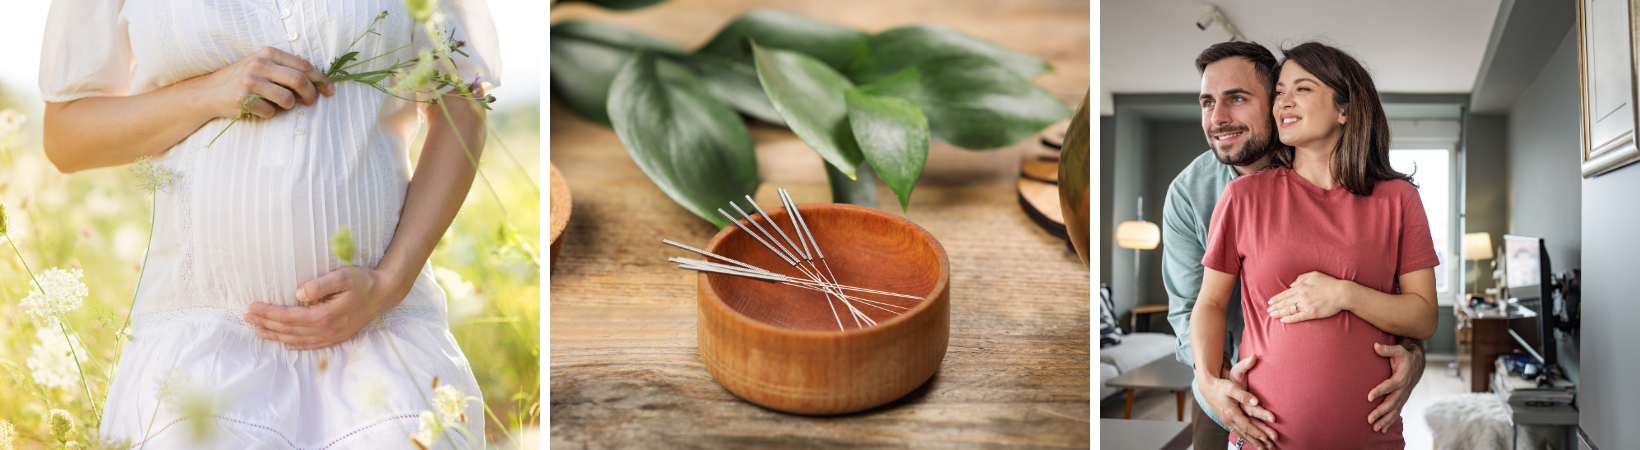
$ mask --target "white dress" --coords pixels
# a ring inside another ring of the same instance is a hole
[[[425,105],[392,98],[361,83],[338,83],[335,95],[262,119],[252,117],[235,123],[210,149],[204,147],[230,120],[214,119],[154,161],[181,173],[174,186],[156,195],[154,235],[133,313],[132,340],[125,348],[108,395],[101,435],[154,449],[203,448],[280,449],[409,448],[435,379],[472,397],[481,397],[467,360],[447,328],[445,297],[425,264],[405,301],[349,340],[324,350],[295,351],[255,336],[255,329],[241,319],[252,302],[294,306],[297,286],[346,265],[329,251],[329,238],[341,227],[351,227],[362,266],[376,266],[394,235],[410,178],[408,151]],[[376,28],[381,35],[366,37],[353,48],[366,57],[397,48],[426,33],[405,12],[402,0],[57,0],[51,5],[42,52],[40,86],[45,102],[66,102],[86,97],[135,95],[216,71],[268,45],[299,56],[324,69],[382,10],[391,12]],[[498,42],[485,0],[442,0],[441,13],[471,58],[456,57],[462,77],[499,85]],[[208,414],[160,403],[160,383],[169,376],[195,380],[189,389],[210,394]],[[481,401],[466,403],[467,431],[482,441],[484,416]],[[198,440],[191,421],[204,421],[213,432]],[[427,41],[392,55],[410,60]]]

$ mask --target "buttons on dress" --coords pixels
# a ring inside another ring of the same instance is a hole
[[[284,9],[280,14],[280,18],[283,19],[288,19],[291,15],[292,14],[290,9]]]
[[[286,37],[288,42],[289,41],[293,41],[297,40],[298,36],[297,32],[293,31],[291,31]]]
[[[305,110],[298,110],[295,115],[299,118],[303,118],[307,115],[306,114]]]
[[[297,128],[296,130],[295,128],[295,134],[298,135],[304,135],[305,133],[305,129],[301,128]]]

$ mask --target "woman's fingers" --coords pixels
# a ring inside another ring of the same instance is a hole
[[[1277,439],[1278,436],[1274,430],[1267,423],[1256,421],[1249,421],[1252,422],[1252,426],[1265,436],[1266,436],[1265,442],[1267,446],[1271,445],[1273,440]]]
[[[258,338],[276,341],[286,344],[288,348],[291,345],[298,345],[313,344],[327,342],[329,339],[320,336],[300,335],[294,335],[282,333],[264,328],[256,331]]]
[[[296,291],[296,301],[304,303],[308,303],[326,298],[350,290],[354,285],[351,271],[347,268],[335,270],[300,285]]]
[[[271,82],[292,92],[299,96],[303,105],[312,105],[319,93],[304,73],[295,68],[276,63],[270,67],[266,67],[263,76]],[[294,102],[290,107],[295,107]]]
[[[313,89],[313,82],[319,82],[324,86],[322,90],[327,95],[335,93],[329,78],[315,66],[307,60],[272,47],[267,47],[269,57],[282,66],[290,68],[298,72],[300,80],[296,83]],[[303,98],[308,98],[305,94]],[[289,86],[294,88],[297,86]]]
[[[309,327],[293,325],[267,319],[251,312],[244,317],[247,322],[258,327],[272,330],[281,333],[291,335],[324,336],[323,330]]]

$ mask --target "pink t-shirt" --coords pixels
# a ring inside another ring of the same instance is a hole
[[[1393,344],[1395,338],[1348,311],[1323,319],[1285,325],[1267,314],[1268,300],[1283,291],[1301,275],[1314,270],[1387,293],[1396,293],[1397,276],[1438,265],[1424,208],[1413,184],[1400,180],[1378,182],[1371,196],[1354,195],[1341,187],[1323,191],[1287,168],[1276,168],[1237,178],[1227,185],[1214,211],[1207,250],[1202,263],[1215,271],[1240,275],[1245,326],[1239,349],[1241,357],[1258,354],[1258,363],[1248,374],[1248,389],[1276,417],[1277,447],[1302,449],[1341,448],[1405,448],[1399,420],[1387,433],[1375,433],[1366,418],[1382,400],[1367,402],[1368,391],[1392,375],[1388,359],[1376,355],[1372,343]]]

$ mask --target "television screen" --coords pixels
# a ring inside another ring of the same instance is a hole
[[[1541,239],[1529,237],[1506,235],[1504,239],[1505,265],[1505,282],[1510,291],[1511,296],[1522,300],[1540,298],[1540,290],[1542,273],[1541,260]]]

